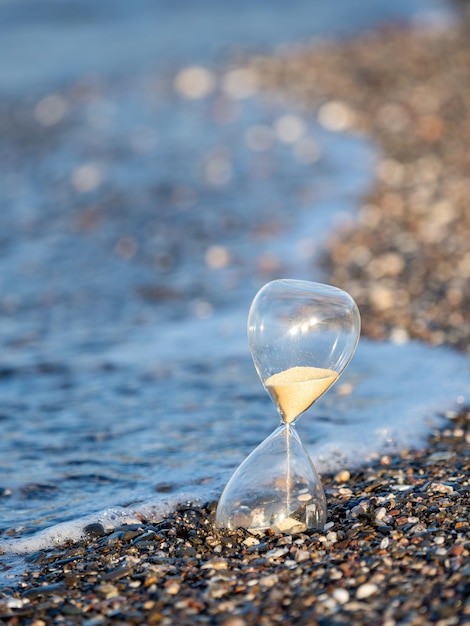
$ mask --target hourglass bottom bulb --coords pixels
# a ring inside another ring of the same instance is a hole
[[[279,427],[261,444],[251,453],[235,472],[225,488],[218,504],[216,515],[216,525],[220,528],[235,529],[241,527],[254,531],[264,531],[271,528],[274,532],[295,533],[308,529],[322,529],[326,522],[326,502],[322,486],[311,460],[300,439],[293,425],[284,424]]]

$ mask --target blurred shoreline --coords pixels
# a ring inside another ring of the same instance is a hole
[[[374,170],[375,182],[363,199],[356,220],[333,233],[322,261],[332,282],[350,291],[359,304],[366,336],[375,339],[419,339],[435,345],[446,344],[470,353],[470,292],[468,285],[470,270],[468,198],[470,194],[469,172],[470,86],[467,69],[470,52],[467,44],[469,29],[468,20],[462,20],[456,28],[382,29],[340,46],[328,44],[309,53],[257,61],[259,75],[269,88],[280,88],[309,107],[314,106],[328,127],[373,139],[379,150]]]
[[[305,0],[295,0],[288,4],[279,0],[260,0],[255,4],[245,0],[238,0],[237,5],[223,4],[214,0],[200,0],[197,4],[186,0],[135,0],[130,4],[124,0],[68,0],[1,0],[0,5],[0,93],[2,99],[27,95],[38,96],[46,90],[56,90],[85,77],[120,77],[138,72],[174,72],[188,64],[221,67],[233,62],[240,55],[271,53],[278,47],[302,42],[308,44],[317,38],[330,37],[346,37],[381,23],[439,22],[453,20],[454,13],[450,6],[440,0],[396,0],[392,3],[378,3],[374,0],[350,0],[342,5],[321,0],[313,4]]]

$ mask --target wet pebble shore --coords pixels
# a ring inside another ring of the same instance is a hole
[[[227,626],[258,624],[381,624],[385,626],[433,624],[448,626],[470,623],[470,572],[469,473],[470,413],[465,410],[449,416],[447,428],[434,434],[426,451],[407,451],[396,457],[388,456],[359,472],[324,477],[330,518],[324,532],[255,536],[243,531],[232,533],[216,531],[213,524],[215,504],[181,507],[172,517],[110,529],[97,524],[88,526],[86,541],[30,555],[24,580],[0,596],[0,620],[8,624],[85,624],[219,624]],[[370,35],[360,40],[281,59],[257,60],[267,87],[282,87],[319,110],[320,121],[331,128],[366,133],[375,138],[382,152],[378,163],[376,183],[360,212],[359,221],[335,235],[325,259],[330,281],[350,290],[359,302],[367,336],[406,340],[409,336],[466,349],[470,341],[468,278],[470,274],[468,192],[469,74],[470,45],[464,32],[416,33],[399,30]]]
[[[329,506],[329,520],[323,532],[257,536],[245,531],[218,531],[214,526],[215,502],[200,507],[182,506],[166,520],[150,520],[111,529],[93,523],[85,528],[89,538],[80,543],[29,555],[30,569],[23,583],[0,598],[0,619],[9,624],[80,624],[91,626],[102,624],[222,624],[226,626],[242,626],[252,624],[401,624],[418,625],[431,623],[446,626],[470,623],[470,523],[468,519],[470,412],[449,415],[449,427],[433,436],[428,451],[407,451],[396,457],[384,456],[376,465],[351,475],[346,470],[324,479]]]

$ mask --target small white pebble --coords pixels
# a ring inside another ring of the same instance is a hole
[[[332,543],[336,543],[338,539],[337,534],[336,532],[332,531],[331,531],[327,533],[326,537],[327,541],[331,542]]]
[[[303,550],[298,550],[295,554],[295,559],[297,563],[298,563],[302,562],[311,558],[311,555],[309,551]]]
[[[434,539],[434,543],[438,545],[440,545],[444,544],[445,540],[446,539],[442,536],[436,536]]]
[[[226,570],[228,566],[227,561],[224,559],[220,558],[216,558],[208,561],[201,566],[201,569],[203,569]]]
[[[341,570],[337,569],[332,569],[330,572],[330,580],[338,580],[342,578],[343,578],[343,573]]]
[[[99,591],[103,594],[106,599],[111,599],[119,596],[119,592],[118,588],[114,585],[110,583],[104,583],[99,586]]]
[[[279,578],[277,574],[272,574],[261,577],[259,580],[259,583],[261,586],[269,588],[274,586],[275,585],[279,582]]]
[[[321,600],[320,600],[322,605],[327,609],[331,611],[335,610],[336,606],[336,600],[331,597],[326,596],[326,594],[323,594],[323,596]]]
[[[372,583],[365,583],[358,587],[358,588],[356,592],[356,598],[359,599],[365,599],[371,596],[377,592],[378,588],[376,584]]]
[[[288,548],[275,548],[266,552],[266,558],[270,559],[274,559],[279,558],[287,554],[288,552]]]
[[[444,484],[445,483],[432,483],[431,488],[434,492],[436,492],[446,494],[452,494],[454,490],[452,486]]]
[[[1,602],[5,603],[8,608],[13,609],[18,609],[22,608],[25,604],[29,603],[29,599],[25,598],[26,599],[22,599],[14,597],[3,597]]]
[[[388,548],[389,544],[389,539],[390,538],[386,537],[381,541],[380,546],[380,548],[384,550]]]
[[[292,539],[292,535],[285,535],[278,540],[277,545],[279,547],[283,545],[291,545],[293,541]],[[295,541],[298,544],[303,544],[305,540],[299,539]]]
[[[434,462],[448,460],[455,456],[455,453],[450,451],[443,451],[439,452],[436,452],[430,455],[429,460],[430,461]],[[449,435],[451,435],[451,432],[449,432]]]
[[[324,529],[323,527],[324,532],[326,532],[332,528],[334,527],[334,522],[330,521],[325,524]]]
[[[248,547],[258,545],[260,543],[258,539],[254,537],[248,537],[241,543],[246,546]]]
[[[414,534],[423,533],[421,532],[426,532],[426,526],[420,523],[416,523],[409,531],[409,533]]]
[[[346,589],[342,588],[338,588],[333,591],[332,595],[334,599],[335,600],[340,604],[345,604],[349,601],[350,597],[349,593]]]
[[[277,523],[277,531],[282,533],[283,532],[305,532],[306,528],[305,524],[299,521],[294,518],[289,517]]]
[[[386,515],[387,511],[385,507],[379,507],[375,512],[375,518],[379,520],[383,520]]]

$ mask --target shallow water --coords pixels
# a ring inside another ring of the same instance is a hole
[[[351,217],[371,179],[374,148],[358,138],[325,130],[313,117],[276,97],[257,94],[241,99],[226,91],[226,72],[200,31],[176,39],[173,63],[177,68],[199,58],[209,66],[212,84],[203,98],[191,100],[175,88],[169,63],[153,68],[148,61],[149,26],[156,17],[152,8],[142,8],[131,20],[143,42],[132,58],[133,73],[120,69],[120,45],[105,46],[94,76],[81,77],[90,70],[90,49],[70,68],[67,83],[43,88],[63,78],[61,66],[48,63],[51,48],[39,52],[34,96],[27,90],[26,47],[17,59],[17,77],[0,61],[0,83],[11,96],[1,107],[1,173],[0,340],[3,347],[0,368],[0,530],[5,550],[30,551],[81,532],[84,517],[107,519],[135,510],[161,510],[186,497],[216,497],[235,466],[278,424],[276,414],[253,369],[244,332],[250,299],[266,281],[280,276],[324,280],[314,262],[329,231]],[[417,344],[377,344],[363,340],[345,376],[299,423],[299,432],[322,472],[356,464],[390,449],[421,445],[444,411],[455,408],[470,394],[467,359],[451,351]],[[243,31],[243,21],[236,18],[218,43],[269,49],[276,43],[313,34],[336,32],[351,25],[344,13],[339,21],[320,11],[312,31],[292,15],[285,33],[281,32],[286,8],[280,4],[260,30]],[[27,32],[58,37],[48,44],[60,46],[64,34],[53,29],[50,20],[29,22],[10,2],[0,4],[20,38]],[[130,17],[85,17],[76,23],[66,14],[61,18],[81,36],[92,38],[97,23],[114,30]],[[368,25],[388,13],[366,13],[372,3],[363,2],[354,27]],[[409,17],[409,2],[394,3],[398,15]],[[56,2],[42,4],[54,13]],[[177,19],[169,8],[166,20]]]

